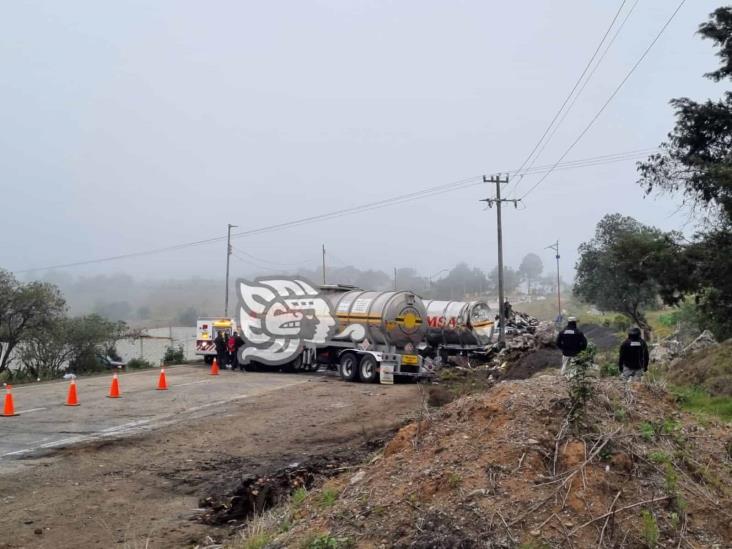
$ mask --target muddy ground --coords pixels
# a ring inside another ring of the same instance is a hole
[[[206,521],[219,504],[260,475],[285,469],[308,478],[311,463],[333,470],[359,460],[367,451],[419,411],[424,394],[415,383],[390,386],[351,384],[329,377],[313,377],[310,382],[230,404],[216,414],[138,436],[60,450],[46,457],[24,460],[27,466],[10,474],[0,472],[0,532],[0,548],[41,547],[55,548],[102,547],[192,547],[208,539],[223,539],[232,533],[219,506],[215,519]]]

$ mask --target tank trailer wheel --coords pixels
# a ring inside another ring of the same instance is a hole
[[[379,381],[378,363],[375,358],[371,355],[366,354],[361,358],[359,371],[361,380],[366,383],[375,383]]]
[[[358,360],[356,354],[348,352],[342,355],[339,361],[340,364],[339,371],[341,378],[346,381],[358,381]]]

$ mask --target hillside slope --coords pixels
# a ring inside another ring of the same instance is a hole
[[[414,547],[418,548],[527,547],[630,547],[657,546],[726,547],[732,537],[732,427],[712,421],[702,425],[690,415],[680,412],[665,390],[646,384],[627,385],[617,379],[590,380],[592,395],[585,406],[575,409],[575,422],[567,419],[573,405],[567,380],[555,375],[541,375],[527,380],[505,381],[481,394],[463,397],[403,428],[369,464],[327,482],[324,487],[291,507],[286,533],[269,538],[268,547]]]

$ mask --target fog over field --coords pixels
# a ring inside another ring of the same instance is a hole
[[[3,190],[1,265],[24,279],[48,276],[45,267],[109,258],[225,236],[227,223],[234,224],[232,271],[236,275],[316,269],[325,243],[329,264],[392,272],[393,268],[412,267],[424,278],[463,261],[489,272],[496,263],[495,212],[478,201],[496,192],[479,177],[520,167],[587,63],[618,7],[616,2],[511,3],[410,1],[404,2],[171,2],[8,2],[0,10],[0,178]],[[519,206],[504,211],[506,264],[517,266],[525,254],[535,251],[552,271],[553,253],[544,247],[560,239],[563,277],[571,281],[578,243],[591,238],[598,218],[616,211],[664,229],[694,230],[674,197],[643,199],[634,164],[663,140],[674,119],[667,99],[683,96],[699,99],[718,95],[723,86],[700,77],[713,55],[712,45],[695,35],[697,26],[719,3],[700,0],[687,3],[594,125],[563,160],[594,159],[589,166],[558,166]],[[627,3],[620,19],[628,18],[566,118],[533,164],[534,168],[554,164],[607,100],[674,10],[666,1]],[[55,269],[52,276],[124,273],[139,279],[223,278],[226,242],[217,240],[161,252]],[[535,172],[513,178],[505,194],[521,198],[546,172]],[[236,234],[330,212],[343,213],[329,219],[242,236]],[[395,204],[390,198],[438,186],[442,192]],[[383,204],[349,215],[340,210],[384,200]]]

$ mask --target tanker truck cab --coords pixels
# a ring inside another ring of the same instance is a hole
[[[325,286],[320,289],[333,306],[338,326],[337,335],[318,348],[312,348],[313,360],[336,366],[342,379],[350,381],[393,383],[394,376],[418,378],[431,377],[433,373],[432,362],[417,354],[416,347],[423,339],[426,328],[426,311],[420,298],[411,292],[399,291],[373,292],[342,286]]]

